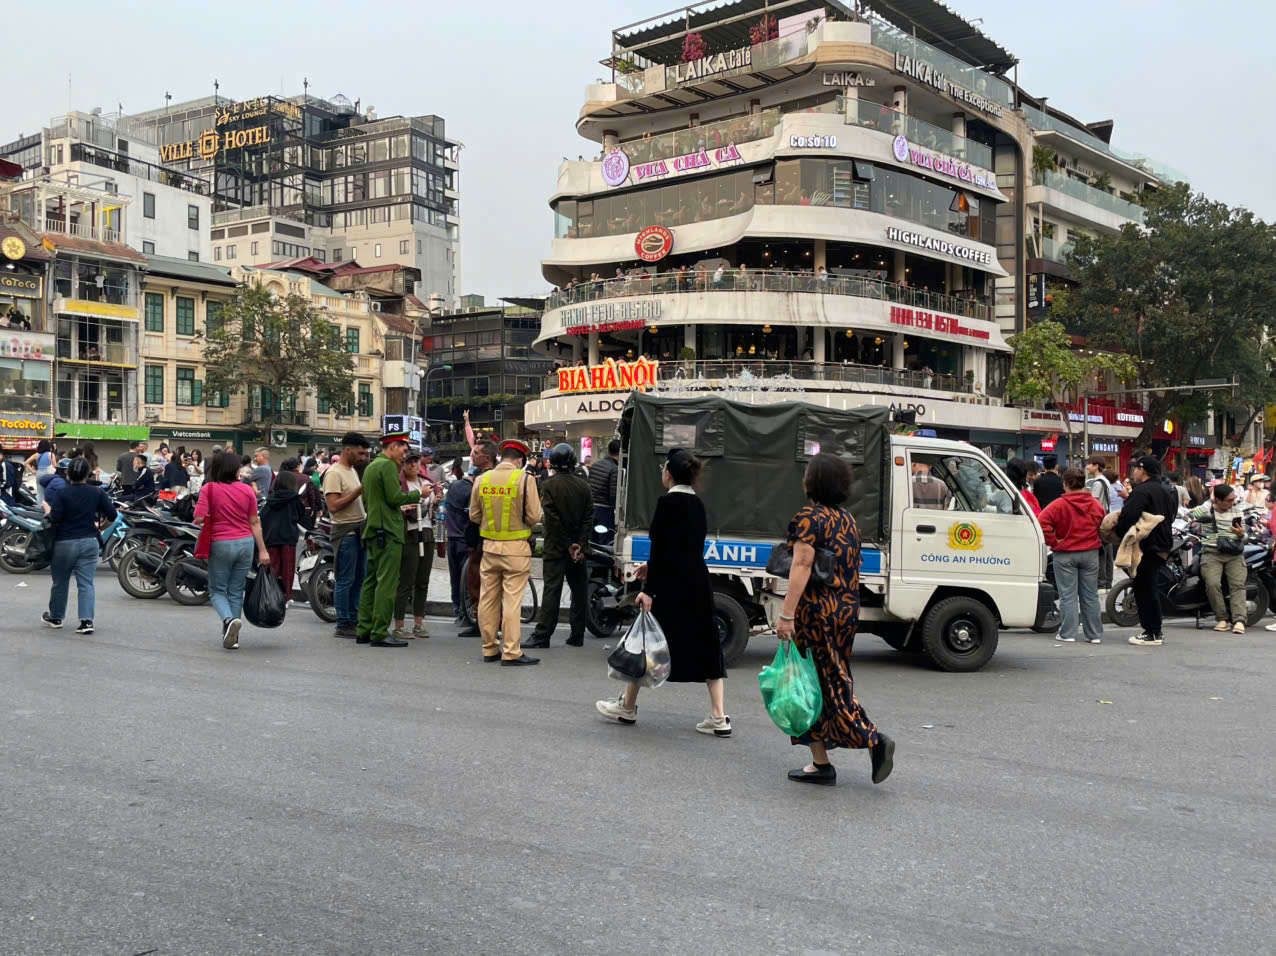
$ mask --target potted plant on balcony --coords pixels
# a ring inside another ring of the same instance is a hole
[[[700,33],[692,32],[685,35],[681,55],[682,63],[688,63],[698,60],[707,54],[707,44]]]
[[[765,15],[760,21],[749,28],[751,45],[755,46],[766,41],[778,38],[778,25],[775,16]]]
[[[690,377],[695,374],[696,349],[688,347],[684,347],[679,350],[678,356],[682,364],[682,371],[685,376]]]
[[[1111,177],[1107,172],[1103,172],[1094,177],[1088,184],[1093,188],[1103,191],[1109,194],[1113,194],[1113,187]]]

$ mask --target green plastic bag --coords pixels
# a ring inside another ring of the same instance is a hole
[[[773,722],[789,736],[796,737],[808,731],[821,714],[823,702],[818,674],[812,658],[799,652],[791,641],[781,641],[773,662],[761,671],[758,678],[764,704]]]

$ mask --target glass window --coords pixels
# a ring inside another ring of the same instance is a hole
[[[374,246],[374,258],[380,258],[382,255],[382,247],[380,243],[376,243]]]
[[[188,206],[188,228],[194,230],[198,230],[200,226],[199,206],[192,204]]]
[[[164,294],[147,292],[145,296],[145,308],[144,326],[146,332],[163,332],[164,326]]]
[[[226,247],[226,257],[228,260],[237,258],[237,244],[231,244]]]
[[[194,298],[178,296],[175,301],[176,330],[178,335],[195,335],[195,302]]]
[[[346,350],[351,353],[358,353],[360,350],[360,330],[357,328],[346,328]]]
[[[154,255],[156,250],[155,243],[151,241],[143,240],[142,246],[142,250],[145,255]]]
[[[196,251],[188,251],[188,260],[190,261],[199,262],[199,253]]]
[[[936,501],[944,496],[927,485],[923,490],[923,499],[917,498],[919,472],[928,471],[930,480],[943,484],[948,494],[942,506],[944,510],[969,512],[1010,514],[1019,512],[1018,495],[1013,493],[999,475],[993,475],[980,460],[963,455],[910,453],[910,463],[914,472],[914,507],[940,507],[934,503],[926,505],[918,504],[919,500]]]
[[[178,367],[176,371],[176,404],[182,406],[189,406],[202,404],[202,395],[200,391],[202,383],[195,381],[195,369]]]
[[[145,218],[153,219],[156,218],[155,205],[155,196],[153,193],[143,192],[143,214]]]
[[[358,412],[361,417],[370,417],[374,415],[373,398],[370,384],[362,382],[358,384]]]
[[[217,301],[209,301],[206,305],[206,328],[207,332],[212,332],[220,330],[224,327],[224,320],[223,315],[224,303]]]
[[[221,261],[223,257],[223,250],[221,246],[214,246],[214,261]]]
[[[163,404],[164,366],[148,365],[145,367],[144,384],[144,400],[146,404]]]

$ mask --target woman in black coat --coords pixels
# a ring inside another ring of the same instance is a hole
[[[654,616],[668,642],[671,661],[670,682],[706,683],[710,700],[710,715],[696,725],[697,732],[722,737],[731,736],[731,722],[724,710],[724,688],[725,666],[720,640],[713,619],[713,602],[709,573],[703,557],[707,526],[705,509],[694,489],[702,464],[684,449],[671,450],[662,471],[662,480],[669,493],[660,498],[650,524],[650,560],[636,571],[643,580],[643,591],[635,602]],[[630,683],[617,699],[597,701],[596,707],[603,716],[629,725],[636,721],[638,684]]]

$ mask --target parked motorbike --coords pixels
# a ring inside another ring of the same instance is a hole
[[[43,527],[45,516],[43,510],[37,507],[11,506],[0,500],[0,515],[5,522],[0,530],[0,569],[12,574],[25,574],[48,567],[49,560],[29,561],[26,554],[32,535]]]
[[[149,530],[140,531],[133,529],[126,534],[126,538],[144,538],[143,542],[133,547],[121,558],[117,572],[117,577],[124,591],[134,597],[141,599],[155,599],[167,592],[170,567],[187,557],[192,559],[200,529],[190,525],[175,525],[169,527],[163,538],[155,538]],[[193,599],[197,592],[193,577],[186,591]],[[195,569],[187,567],[182,571],[181,583],[187,585],[187,576]],[[178,600],[182,603],[204,603],[203,600]],[[206,571],[204,572],[204,590],[206,595]]]
[[[632,597],[626,594],[627,588],[616,567],[614,546],[591,542],[585,557],[587,568],[587,628],[598,638],[610,638],[638,615]],[[600,535],[609,532],[605,526],[599,525],[593,530]]]
[[[1200,628],[1202,612],[1211,614],[1206,585],[1200,574],[1201,542],[1199,526],[1179,519],[1174,525],[1172,557],[1160,571],[1156,584],[1163,614],[1170,616],[1194,616],[1196,627]],[[1244,559],[1248,569],[1246,587],[1247,605],[1245,613],[1247,627],[1258,625],[1276,599],[1268,586],[1272,581],[1270,549],[1261,544],[1247,542],[1244,552]],[[1109,590],[1106,602],[1107,615],[1112,622],[1122,627],[1136,627],[1139,622],[1132,579],[1128,579]],[[1224,593],[1225,602],[1231,598],[1225,586]]]
[[[297,577],[298,586],[316,615],[326,623],[335,623],[337,619],[335,607],[335,555],[330,534],[322,529],[322,525],[305,535],[305,552],[298,566]]]

